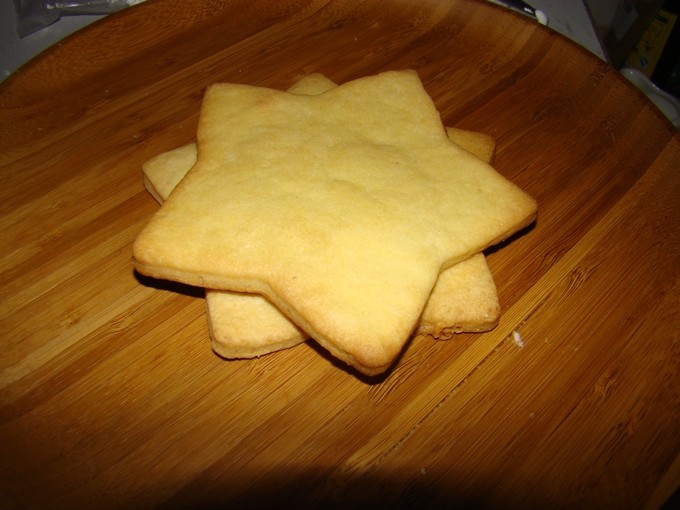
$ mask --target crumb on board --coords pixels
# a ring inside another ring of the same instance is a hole
[[[524,347],[524,343],[522,338],[520,334],[517,330],[514,330],[512,334],[514,343],[520,348]]]

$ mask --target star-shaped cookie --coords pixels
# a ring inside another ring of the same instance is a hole
[[[216,84],[207,90],[199,122],[197,163],[137,238],[134,248],[134,266],[144,274],[210,288],[261,293],[334,355],[368,375],[382,372],[392,364],[411,334],[440,271],[483,250],[531,222],[537,209],[533,199],[484,163],[449,142],[434,105],[414,71],[395,71],[355,80],[317,96],[301,96],[275,90],[236,84]]]

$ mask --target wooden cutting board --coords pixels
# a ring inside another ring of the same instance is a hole
[[[481,1],[266,1],[150,0],[88,27],[32,61],[0,86],[0,198],[2,244],[0,328],[0,507],[11,508],[251,507],[300,503],[340,507],[351,502],[369,507],[614,508],[659,508],[680,483],[680,136],[654,106],[612,68],[564,38],[526,18]],[[500,325],[489,333],[460,335],[448,343],[414,337],[393,370],[375,381],[356,376],[311,343],[254,360],[225,361],[211,352],[201,291],[134,275],[130,261],[132,241],[158,206],[142,186],[141,164],[154,155],[193,140],[202,93],[208,84],[224,80],[285,89],[305,73],[321,72],[337,82],[400,67],[416,69],[447,125],[488,133],[498,141],[494,167],[539,200],[539,219],[533,227],[487,255],[503,304]]]

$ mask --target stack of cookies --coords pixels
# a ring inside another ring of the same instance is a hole
[[[391,71],[337,85],[320,75],[309,75],[287,91],[237,84],[214,84],[206,91],[201,110],[196,142],[157,156],[144,165],[144,185],[162,205],[134,242],[133,264],[140,273],[206,288],[206,302],[213,349],[225,358],[248,358],[287,348],[311,338],[336,357],[367,375],[379,375],[392,365],[413,332],[445,339],[460,331],[487,331],[497,324],[500,309],[495,285],[482,251],[534,221],[536,201],[489,166],[495,143],[489,136],[444,127],[434,105],[414,71]]]

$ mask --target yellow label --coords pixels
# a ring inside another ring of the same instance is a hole
[[[626,66],[637,69],[644,73],[647,77],[651,77],[675,24],[677,20],[677,15],[663,9],[660,9],[655,15],[647,29],[626,59]]]

